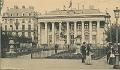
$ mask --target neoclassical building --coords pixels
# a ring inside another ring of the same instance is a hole
[[[18,8],[16,5],[14,8],[8,8],[6,12],[4,13],[2,19],[3,17],[2,29],[5,31],[12,31],[13,33],[13,34],[21,36],[22,35],[26,36],[27,37],[32,37],[33,40],[35,40],[35,35],[37,39],[38,46],[45,45],[51,46],[52,45],[59,44],[57,45],[62,45],[66,44],[67,45],[71,45],[82,44],[82,42],[86,42],[88,43],[100,45],[104,44],[105,38],[104,34],[105,18],[104,19],[105,13],[102,13],[99,9],[95,9],[92,7],[91,7],[88,9],[83,9],[75,10],[77,9],[71,10],[62,10],[56,9],[58,10],[51,11],[45,14],[43,14],[41,15],[36,12],[35,12],[33,7],[25,8],[25,6],[22,6],[22,8]]]
[[[59,45],[64,44],[71,45],[82,44],[82,42],[85,42],[93,44],[102,45],[104,44],[104,39],[105,41],[104,34],[105,18],[104,19],[105,13],[102,13],[99,9],[95,9],[92,7],[88,8],[90,9],[73,10],[58,10],[60,9],[53,11],[49,12],[43,15],[39,15],[38,20],[38,44],[46,44],[50,45],[59,44]],[[65,37],[62,37],[63,36]]]

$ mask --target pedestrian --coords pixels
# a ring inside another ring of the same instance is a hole
[[[80,49],[82,57],[82,63],[85,63],[86,55],[86,42],[83,42],[83,43]]]
[[[108,62],[110,65],[114,65],[115,63],[115,51],[112,45],[110,51],[110,56]]]
[[[86,57],[85,64],[90,65],[92,64],[92,58],[91,57],[92,53],[91,44],[87,44],[86,51]]]
[[[110,57],[111,51],[110,52],[112,45],[112,43],[109,43],[106,49],[107,59],[107,63],[110,63],[108,62]]]
[[[118,45],[118,49],[119,57],[119,62],[120,60],[120,42]]]
[[[59,45],[55,44],[55,54],[57,54],[58,46]]]

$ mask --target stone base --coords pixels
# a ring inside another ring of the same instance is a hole
[[[113,68],[116,69],[120,69],[120,66],[118,65],[114,65]]]

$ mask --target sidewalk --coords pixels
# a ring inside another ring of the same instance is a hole
[[[81,59],[75,60],[77,59],[27,59],[13,58],[9,59],[11,58],[4,58],[6,59],[1,59],[1,68],[4,69],[15,69],[20,70],[18,69],[23,70],[95,70],[93,69],[97,70],[95,69],[99,70],[97,69],[104,70],[113,70],[113,65],[108,65],[106,62],[106,58],[103,58],[99,60],[93,60],[93,64],[91,65],[86,65],[83,63],[81,63]]]

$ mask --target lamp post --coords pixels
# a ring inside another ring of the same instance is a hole
[[[106,13],[105,17],[105,21],[107,25],[107,29],[108,27],[110,34],[110,42],[112,42],[112,37],[111,32],[111,28],[110,28],[108,26],[109,23],[110,25],[110,27],[111,27],[110,17],[111,19],[111,17],[109,13]]]
[[[116,43],[117,53],[116,51],[115,56],[116,60],[115,63],[113,67],[115,69],[120,69],[119,63],[119,59],[118,48],[118,25],[119,13],[120,11],[118,7],[115,8],[117,9],[113,10],[115,15],[116,21]]]
[[[3,6],[4,0],[0,0],[0,59],[1,57],[1,27],[2,29],[1,22],[2,24],[1,18],[2,20],[1,11]]]

